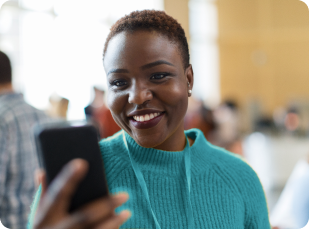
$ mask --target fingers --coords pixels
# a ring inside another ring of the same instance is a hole
[[[35,172],[35,178],[36,188],[38,188],[41,183],[41,199],[44,196],[47,189],[46,175],[44,170],[42,169],[37,169]]]
[[[111,217],[115,215],[114,213],[115,209],[123,204],[129,199],[129,195],[126,193],[119,193],[119,194],[112,196],[106,197],[89,204],[82,208],[79,212],[86,216],[87,220],[86,219],[87,223],[98,223]]]
[[[34,173],[34,178],[36,190],[38,188],[41,182],[40,179],[40,175],[42,172],[42,170],[40,169],[36,169]]]
[[[85,222],[87,221],[87,220],[84,214],[76,213],[74,214],[70,217],[55,226],[52,227],[52,229],[59,229],[80,228],[85,228],[85,226],[87,226],[92,225],[92,228],[97,229],[103,228],[104,229],[113,229],[118,228],[131,217],[131,212],[127,210],[123,210],[119,215],[114,215],[102,223],[98,225],[93,227],[94,223],[92,222],[87,225]]]
[[[86,174],[88,166],[85,160],[77,159],[71,162],[67,165],[65,167],[47,188],[46,185],[46,175],[42,171],[38,173],[38,179],[42,185],[42,191],[41,200],[37,214],[38,212],[35,222],[36,228],[49,226],[54,229],[87,228],[100,225],[105,229],[112,228],[119,228],[132,214],[128,211],[124,211],[117,215],[115,213],[115,209],[123,204],[129,199],[129,195],[126,193],[120,193],[116,195],[106,197],[92,202],[74,213],[69,215],[67,211],[73,194],[78,184]]]
[[[44,227],[44,229],[62,229],[81,228],[85,228],[81,225],[83,225],[85,218],[83,215],[79,214],[75,214],[63,220],[59,223],[55,225]]]
[[[114,229],[118,228],[124,223],[131,217],[131,212],[127,210],[125,210],[120,213],[120,214],[114,216],[107,220],[103,223],[94,228],[97,229]]]
[[[41,180],[42,178],[42,193],[44,197],[41,200],[40,210],[42,217],[46,217],[54,211],[55,212],[61,214],[67,211],[71,198],[78,184],[86,173],[87,169],[87,165],[86,161],[79,159],[75,159],[66,165],[53,181],[50,185],[46,191],[46,182],[45,175],[42,175]]]

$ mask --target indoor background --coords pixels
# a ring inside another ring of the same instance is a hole
[[[0,12],[0,49],[8,54],[12,61],[15,90],[22,93],[27,102],[41,110],[51,111],[52,101],[63,97],[69,101],[64,117],[69,120],[85,119],[84,108],[90,103],[93,96],[92,87],[95,86],[106,89],[105,75],[102,63],[103,46],[111,25],[121,17],[135,10],[152,9],[164,10],[179,21],[185,30],[190,46],[191,63],[194,71],[195,81],[188,114],[200,111],[200,107],[207,111],[211,120],[208,124],[213,122],[217,125],[207,132],[212,140],[220,146],[227,146],[215,138],[233,129],[231,140],[239,143],[228,149],[243,156],[257,172],[266,192],[272,223],[276,225],[290,217],[289,209],[283,208],[289,204],[291,193],[286,185],[300,179],[305,170],[308,172],[309,148],[309,12],[306,4],[298,0],[132,0],[9,0],[2,5]],[[309,203],[307,211],[309,217]]]

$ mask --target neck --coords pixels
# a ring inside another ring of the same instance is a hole
[[[171,136],[170,139],[167,140],[163,143],[157,146],[153,147],[153,148],[166,151],[181,151],[185,148],[186,144],[186,138],[184,133],[183,136],[175,138],[177,139],[175,142],[174,136]]]
[[[13,92],[13,88],[12,83],[7,83],[5,84],[0,84],[0,93],[2,93]]]
[[[183,120],[179,125],[175,132],[170,135],[165,141],[158,145],[154,147],[153,148],[166,151],[181,151],[185,148],[186,144],[186,137],[184,133],[184,125]]]

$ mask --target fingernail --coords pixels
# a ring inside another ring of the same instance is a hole
[[[113,198],[116,203],[116,204],[120,204],[126,202],[129,198],[129,197],[128,193],[124,192],[123,193],[119,193],[113,196]]]
[[[81,160],[78,160],[74,159],[74,161],[72,161],[69,167],[69,168],[71,171],[72,172],[77,171],[75,170],[80,170],[83,165],[81,164],[83,164]]]
[[[123,210],[119,215],[120,218],[122,218],[120,219],[124,221],[130,218],[132,215],[131,211],[127,210]]]
[[[74,169],[77,170],[81,169],[83,163],[79,160],[75,160],[73,164],[74,164]]]

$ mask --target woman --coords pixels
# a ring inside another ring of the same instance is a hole
[[[74,161],[58,178],[55,183],[47,191],[43,175],[39,176],[42,183],[41,200],[37,210],[35,228],[117,228],[122,225],[122,228],[270,228],[267,207],[263,190],[259,180],[254,171],[241,159],[222,149],[211,145],[204,137],[201,131],[194,129],[184,132],[184,119],[193,85],[193,71],[189,61],[188,45],[183,29],[175,20],[163,12],[146,10],[132,13],[116,22],[112,28],[105,45],[103,62],[108,82],[108,104],[114,119],[123,130],[111,137],[100,142],[101,149],[105,165],[110,193],[127,192],[131,198],[127,201],[128,195],[123,193],[91,203],[71,216],[66,211],[70,197],[76,185],[85,173],[87,165],[81,160]],[[35,212],[38,194],[31,212]],[[122,209],[129,209],[133,215],[129,218],[131,213]],[[115,207],[119,213],[115,214]]]

